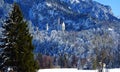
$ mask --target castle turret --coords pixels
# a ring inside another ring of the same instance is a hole
[[[58,18],[58,21],[57,30],[60,30],[61,25],[60,24],[60,18]]]
[[[48,22],[46,25],[46,31],[50,30],[49,29]]]
[[[65,31],[65,23],[63,21],[62,26],[62,31]]]

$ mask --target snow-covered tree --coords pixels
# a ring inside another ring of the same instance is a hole
[[[32,44],[32,38],[29,32],[28,25],[27,27],[27,23],[24,19],[21,11],[18,5],[15,3],[13,6],[13,10],[11,12],[9,16],[6,20],[2,27],[4,28],[2,29],[4,29],[2,33],[3,34],[2,41],[1,39],[2,45],[1,43],[0,48],[1,48],[5,49],[3,50],[2,61],[3,59],[2,66],[1,70],[2,68],[5,71],[4,69],[10,68],[9,67],[18,72],[35,72],[36,70],[36,65],[34,60],[33,51],[34,48]]]

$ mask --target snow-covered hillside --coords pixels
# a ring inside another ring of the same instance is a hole
[[[108,68],[115,67],[119,67],[119,63],[116,62],[119,61],[119,53],[118,55],[119,49],[119,33],[115,32],[116,31],[112,28],[101,28],[85,30],[79,32],[71,31],[60,31],[54,30],[50,32],[48,31],[39,31],[37,27],[36,31],[34,31],[33,36],[33,43],[35,47],[35,53],[41,53],[41,54],[50,56],[57,61],[53,61],[53,64],[55,64],[59,65],[59,58],[61,57],[65,58],[64,57],[68,60],[68,64],[71,64],[70,67],[78,67],[83,68],[92,69],[94,65],[94,60],[95,62],[98,55],[99,57],[98,63],[99,62],[100,62],[102,58],[105,58],[104,61],[107,65]],[[73,58],[75,59],[76,57],[75,65],[71,66],[73,64],[72,62]],[[84,61],[84,63],[81,62]],[[108,62],[109,61],[111,62]]]
[[[41,69],[37,71],[40,72],[98,72],[98,70],[84,70],[72,69],[71,68],[69,69],[65,68],[67,69]],[[103,72],[119,72],[120,70],[120,69],[103,69]]]
[[[120,67],[120,19],[114,16],[111,10],[111,7],[109,6],[104,5],[92,0],[0,0],[0,26],[2,26],[2,22],[8,14],[12,7],[13,2],[17,2],[19,4],[25,18],[25,19],[29,21],[28,24],[30,25],[28,25],[30,32],[33,37],[33,44],[35,48],[34,53],[37,58],[38,53],[46,56],[50,56],[49,59],[51,58],[51,63],[52,63],[57,66],[61,64],[57,63],[62,59],[61,63],[63,63],[63,60],[67,63],[66,67],[72,67],[76,68],[78,66],[82,69],[86,68],[91,69],[93,69],[99,62],[103,61],[107,66],[107,68],[116,68]],[[64,27],[65,28],[61,29],[61,24],[63,24],[64,22]],[[0,31],[2,30],[0,27]],[[1,31],[0,34],[1,36]]]
[[[9,11],[13,2],[17,2],[20,6],[23,12],[23,14],[26,19],[31,21],[33,25],[38,27],[41,30],[45,30],[45,27],[47,23],[49,27],[49,30],[59,30],[58,26],[63,22],[65,22],[67,31],[70,30],[80,31],[81,30],[88,29],[92,28],[99,27],[100,22],[103,21],[115,21],[114,23],[120,20],[115,17],[112,12],[111,7],[109,6],[104,5],[92,0],[0,0],[0,17],[4,17]],[[58,21],[59,19],[59,23]]]

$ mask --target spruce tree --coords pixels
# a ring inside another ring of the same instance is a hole
[[[34,48],[32,44],[32,38],[29,32],[29,30],[27,26],[27,21],[24,20],[22,13],[19,6],[15,3],[14,2],[13,9],[9,15],[9,16],[3,25],[4,32],[3,30],[4,39],[3,37],[1,41],[4,43],[0,46],[4,48],[4,54],[5,58],[3,58],[5,62],[4,61],[4,66],[2,67],[7,67],[5,68],[11,67],[18,72],[35,72],[37,67],[34,60],[33,50]]]

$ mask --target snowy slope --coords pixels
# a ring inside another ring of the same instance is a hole
[[[60,24],[63,22],[65,22],[66,26],[66,30],[73,30],[78,31],[91,28],[100,27],[96,24],[99,24],[100,21],[117,21],[119,20],[115,17],[114,17],[110,6],[103,5],[99,3],[92,0],[0,0],[0,17],[1,17],[5,16],[10,8],[12,3],[15,2],[17,2],[20,6],[23,12],[24,17],[32,22],[33,25],[39,27],[40,30],[45,30],[45,27],[48,22],[49,30],[58,30],[58,20],[60,19],[59,25]]]
[[[84,70],[72,69],[73,68],[67,69],[68,68],[64,69],[41,69],[37,71],[40,72],[98,72],[98,70]],[[104,69],[103,72],[120,72],[120,69]]]
[[[98,34],[99,37],[104,36],[105,33],[107,33],[107,38],[109,38],[109,36],[113,43],[106,42],[107,48],[105,48],[109,50],[109,52],[105,54],[107,54],[107,57],[109,58],[108,56],[111,55],[113,56],[113,59],[110,63],[106,62],[109,66],[109,68],[114,67],[120,67],[119,60],[118,56],[120,55],[120,47],[119,49],[120,43],[119,44],[120,38],[120,20],[117,18],[113,16],[111,9],[109,6],[106,6],[92,0],[0,0],[0,18],[4,19],[4,16],[10,11],[12,6],[11,6],[13,2],[17,2],[20,6],[23,12],[25,19],[27,19],[31,22],[29,22],[29,26],[31,34],[33,34],[33,43],[35,47],[35,53],[42,53],[43,55],[47,55],[53,56],[59,58],[59,55],[68,55],[68,59],[72,60],[72,55],[74,55],[81,59],[85,59],[87,60],[85,64],[84,63],[85,67],[87,64],[92,67],[92,60],[88,60],[92,57],[94,60],[96,56],[95,52],[95,46],[92,42]],[[67,33],[62,33],[61,29],[60,27],[63,22],[65,23],[65,32]],[[47,23],[49,28],[48,32],[44,31],[42,31],[46,29],[46,25]],[[103,49],[100,46],[99,44],[99,49]],[[37,30],[35,30],[35,29],[37,25]],[[104,45],[103,44],[102,41],[100,44]],[[0,22],[1,24],[1,19]]]
[[[37,72],[97,72],[97,70],[84,70],[72,69],[73,68],[67,69],[68,68],[64,69],[41,69]]]
[[[44,55],[48,55],[57,59],[59,59],[60,56],[62,56],[66,55],[69,62],[71,62],[72,58],[72,56],[76,55],[76,58],[81,59],[86,59],[84,66],[86,66],[81,68],[87,68],[85,67],[92,68],[93,66],[93,59],[96,58],[96,49],[96,48],[100,49],[97,51],[97,53],[101,53],[101,52],[105,51],[106,55],[106,58],[110,58],[108,57],[110,56],[114,57],[112,65],[111,62],[107,62],[107,59],[105,62],[108,66],[108,68],[117,67],[119,67],[119,59],[117,55],[118,55],[119,49],[119,37],[120,37],[118,33],[113,30],[115,29],[109,28],[101,28],[103,29],[97,28],[99,29],[93,29],[85,30],[78,32],[72,31],[68,31],[62,32],[64,31],[58,31],[54,30],[50,32],[46,31],[38,31],[40,30],[34,31],[33,38],[33,43],[35,47],[35,53],[40,53]],[[79,66],[79,60],[77,60],[78,64]],[[102,46],[107,46],[105,47],[100,47]],[[97,44],[98,42],[99,44],[99,45]],[[97,38],[98,40],[95,39]],[[95,40],[95,44],[94,42]],[[100,62],[100,59],[99,60]]]

